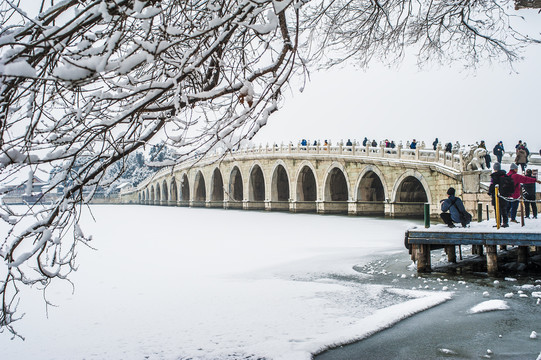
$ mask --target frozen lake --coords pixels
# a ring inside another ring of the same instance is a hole
[[[25,291],[19,308],[27,314],[15,326],[27,340],[10,340],[9,334],[0,334],[3,359],[260,359],[307,359],[331,346],[364,338],[415,314],[451,299],[455,291],[467,289],[466,281],[447,283],[436,280],[419,279],[414,269],[408,266],[408,255],[403,245],[404,231],[415,224],[411,221],[355,217],[168,207],[100,205],[91,207],[96,221],[86,214],[82,218],[82,231],[93,236],[92,244],[98,251],[80,247],[79,252],[79,269],[71,278],[75,285],[75,293],[67,282],[60,282],[46,291],[47,299],[59,307],[49,307],[47,318],[42,293],[35,289]],[[536,285],[531,285],[530,301]]]

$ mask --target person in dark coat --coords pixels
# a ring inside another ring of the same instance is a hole
[[[436,150],[437,148],[437,146],[439,142],[438,138],[435,138],[435,140],[432,145],[433,145],[433,150]]]
[[[503,142],[501,141],[496,144],[493,150],[493,154],[496,156],[497,160],[497,162],[501,164],[502,162],[502,158],[504,154],[505,151],[503,146]]]
[[[500,185],[500,181],[501,177],[506,175],[506,172],[503,170],[501,170],[501,166],[499,162],[495,162],[493,166],[494,171],[491,175],[491,183],[489,187],[488,193],[492,198],[492,204],[494,207],[496,214],[495,189],[495,185]],[[500,224],[502,224],[502,227],[508,227],[508,209],[509,205],[506,199],[501,197],[499,199],[499,206]]]
[[[524,146],[522,145],[516,149],[516,153],[515,162],[516,164],[521,166],[522,171],[524,174],[528,160],[528,154]]]
[[[367,137],[365,137],[362,143],[363,146],[366,146],[368,142],[368,141]]]
[[[535,203],[536,199],[536,183],[531,183],[529,184],[524,184],[523,187],[524,191],[525,207],[525,214],[526,218],[530,218],[530,209],[534,219],[537,219],[537,204]],[[536,178],[532,174],[532,170],[527,168],[526,173],[526,177]]]
[[[540,183],[541,182],[532,177],[528,177],[517,173],[518,167],[517,165],[513,163],[510,168],[510,170],[507,175],[512,178],[515,186],[515,190],[511,196],[512,199],[509,210],[509,214],[511,218],[511,222],[518,223],[516,216],[519,203],[518,199],[520,198],[521,192],[521,184]]]
[[[450,187],[447,192],[448,198],[440,201],[442,213],[441,212],[440,216],[446,225],[451,228],[456,227],[454,223],[461,223],[461,213],[467,213],[463,203],[461,199],[455,196],[455,189],[452,187]],[[461,225],[465,226],[468,224],[463,224]]]
[[[451,153],[452,151],[452,144],[453,143],[449,142],[445,145],[445,152],[447,152]]]
[[[371,144],[372,147],[377,147],[378,145],[375,139],[374,139]]]
[[[416,149],[417,143],[417,142],[414,138],[410,145],[410,149]]]

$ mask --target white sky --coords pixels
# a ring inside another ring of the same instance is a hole
[[[463,71],[461,65],[419,70],[411,59],[392,69],[374,62],[367,71],[350,68],[312,74],[311,81],[301,94],[299,85],[289,94],[282,109],[270,118],[268,124],[254,138],[255,143],[299,141],[299,139],[331,139],[333,143],[350,138],[360,140],[366,137],[380,141],[386,139],[405,142],[414,138],[430,145],[437,136],[443,143],[459,141],[463,145],[485,140],[490,151],[498,140],[503,140],[506,150],[512,150],[519,139],[527,142],[531,152],[538,152],[541,148],[539,113],[539,85],[541,81],[541,50],[538,45],[524,53],[525,60],[516,64],[515,69],[518,73],[513,73],[509,66],[501,64],[486,64],[473,71],[469,70]],[[538,35],[541,16],[535,12],[528,23]]]

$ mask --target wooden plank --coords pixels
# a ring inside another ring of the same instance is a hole
[[[527,246],[541,246],[541,233],[512,233],[508,232],[496,233],[488,233],[484,232],[480,233],[470,232],[435,232],[408,230],[408,244],[423,244],[454,245],[464,244],[473,245],[504,245]]]

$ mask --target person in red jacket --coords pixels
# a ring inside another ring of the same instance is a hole
[[[519,185],[523,184],[536,183],[536,182],[541,184],[541,181],[534,178],[521,175],[517,173],[518,166],[514,163],[511,163],[510,171],[506,174],[512,178],[515,186],[515,189],[513,193],[510,197],[513,199],[520,199],[521,186]],[[509,210],[509,217],[511,218],[510,222],[519,223],[516,219],[517,209],[518,209],[519,201],[517,200],[511,200]]]

